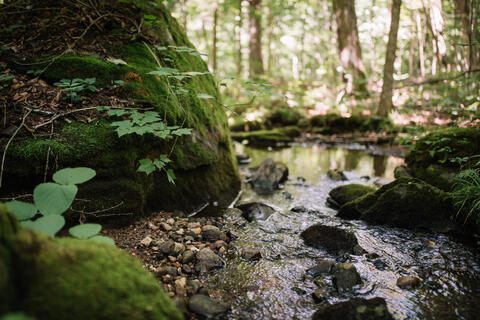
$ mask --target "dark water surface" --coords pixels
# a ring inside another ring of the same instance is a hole
[[[239,237],[233,244],[239,251],[243,248],[257,248],[262,251],[263,259],[256,263],[244,261],[236,256],[228,260],[226,268],[209,278],[208,282],[217,298],[232,302],[231,319],[309,319],[318,307],[311,295],[316,289],[323,289],[326,301],[333,303],[355,296],[364,298],[385,297],[389,309],[396,319],[480,319],[480,311],[476,311],[480,303],[480,259],[477,252],[444,235],[412,232],[408,230],[369,225],[360,221],[345,221],[334,217],[336,211],[324,205],[329,191],[334,187],[348,183],[361,183],[373,186],[393,180],[393,169],[404,162],[402,158],[387,156],[373,156],[362,150],[351,150],[318,146],[296,146],[279,150],[259,150],[237,145],[238,151],[249,154],[252,158],[251,167],[260,164],[263,159],[270,157],[286,163],[290,170],[290,177],[283,189],[271,195],[258,195],[246,185],[240,202],[260,201],[275,208],[276,212],[265,221],[248,223],[242,217],[231,215],[226,217],[227,224]],[[315,223],[336,226],[354,232],[358,239],[360,246],[370,253],[377,253],[377,259],[370,255],[339,257],[331,255],[321,250],[307,247],[299,236],[300,232]],[[316,285],[313,277],[306,274],[306,270],[312,267],[321,259],[345,259],[355,265],[365,284],[356,289],[354,293],[337,294],[329,278],[324,276]],[[422,280],[421,287],[411,290],[402,290],[396,286],[397,278],[404,275],[419,276]],[[337,182],[329,180],[326,175],[327,169],[344,169],[349,181]],[[319,213],[296,213],[289,210],[297,205]],[[288,200],[284,192],[290,193],[294,199]],[[302,177],[307,180],[303,183],[296,177]],[[242,172],[246,172],[246,167],[241,167]],[[365,176],[371,177],[367,182]]]

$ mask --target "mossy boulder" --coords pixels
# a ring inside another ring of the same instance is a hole
[[[238,141],[248,140],[249,145],[258,147],[277,146],[284,145],[290,142],[293,142],[295,138],[301,135],[300,129],[292,126],[287,127],[280,128],[269,130],[262,130],[247,132],[238,132],[232,133],[232,138]]]
[[[480,128],[448,128],[435,131],[420,139],[406,156],[405,160],[409,170],[412,175],[446,191],[450,191],[453,185],[453,181],[455,174],[459,172],[461,167],[465,168],[475,166],[479,159],[480,151]]]
[[[342,218],[351,219],[360,219],[368,221],[375,224],[388,225],[407,228],[420,229],[425,229],[444,232],[448,232],[455,229],[454,225],[451,219],[454,213],[451,196],[447,193],[418,179],[402,178],[383,186],[374,193],[369,193],[351,202],[347,203],[341,207],[337,215]]]
[[[148,271],[144,269],[139,261],[114,246],[93,241],[68,238],[54,238],[26,229],[17,231],[15,222],[9,223],[15,219],[0,205],[0,218],[2,222],[9,221],[6,225],[1,225],[2,236],[8,234],[9,241],[0,243],[0,267],[7,266],[9,271],[0,273],[0,314],[14,311],[23,311],[40,320],[119,319],[159,319],[184,319],[163,290],[158,282]]]
[[[207,64],[197,55],[174,48],[183,47],[194,48],[179,25],[159,0],[155,4],[136,9],[139,18],[146,14],[156,17],[156,22],[149,30],[150,36],[157,39],[153,46],[137,39],[128,40],[118,46],[107,46],[104,51],[127,64],[116,64],[103,57],[77,54],[73,51],[55,58],[41,77],[51,83],[62,79],[85,78],[95,77],[97,87],[110,85],[116,80],[122,80],[126,84],[120,91],[120,97],[132,100],[152,108],[164,117],[168,125],[175,125],[193,129],[192,135],[166,141],[149,135],[129,135],[119,138],[110,125],[112,120],[94,120],[90,123],[71,122],[58,125],[52,138],[17,137],[10,146],[6,159],[2,195],[14,193],[30,193],[35,185],[43,180],[48,157],[47,178],[59,168],[84,166],[97,170],[97,177],[87,184],[81,186],[79,197],[88,200],[76,208],[82,211],[95,211],[115,207],[106,213],[141,213],[162,209],[179,209],[190,212],[206,202],[217,202],[221,205],[227,205],[234,199],[240,188],[240,181],[229,133],[224,107],[219,103],[220,97],[213,77],[209,74],[191,76],[181,81],[149,74],[159,66],[177,69],[182,72],[208,72]],[[168,182],[164,172],[156,172],[148,176],[137,172],[139,160],[147,157],[152,159],[162,154],[169,154],[177,178],[174,185]],[[173,95],[172,85],[188,89],[188,93]],[[133,5],[107,1],[112,8]],[[211,99],[199,99],[199,93],[210,95]],[[155,46],[171,49],[155,51]],[[18,71],[27,71],[12,63]]]
[[[359,184],[347,184],[349,185],[344,185],[337,187],[333,189],[329,192],[329,197],[327,200],[328,204],[334,207],[339,207],[360,197],[371,192],[373,192],[376,190],[371,187]]]
[[[310,123],[314,132],[325,134],[330,134],[345,133],[355,131],[361,132],[374,131],[391,130],[393,126],[391,122],[387,119],[379,117],[368,117],[368,118],[358,115],[353,115],[349,117],[343,117],[339,114],[329,113],[331,114],[313,116],[310,120]]]

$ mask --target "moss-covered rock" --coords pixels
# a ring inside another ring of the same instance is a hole
[[[408,228],[415,228],[446,232],[453,230],[454,226],[451,220],[454,210],[452,204],[451,196],[447,193],[418,179],[412,179],[402,178],[383,186],[374,193],[369,193],[357,199],[342,206],[338,212],[338,216],[344,218],[362,219],[377,224],[382,224]]]
[[[368,193],[376,191],[371,187],[359,184],[347,184],[349,185],[344,185],[337,187],[333,189],[329,192],[329,199],[327,199],[328,203],[334,206],[339,207],[360,197]]]
[[[22,230],[17,236],[15,243],[15,253],[18,263],[16,272],[23,286],[21,302],[18,307],[38,319],[61,320],[98,319],[182,319],[182,316],[151,274],[142,267],[140,262],[113,246],[89,241],[66,238],[52,238],[27,230]]]
[[[83,56],[74,52],[56,57],[41,76],[50,83],[61,79],[86,78],[96,77],[98,86],[110,85],[116,80],[124,80],[122,96],[151,106],[164,117],[169,125],[182,125],[193,130],[192,135],[167,141],[151,136],[130,135],[118,138],[107,120],[95,121],[87,124],[74,122],[60,126],[53,138],[16,138],[8,150],[2,194],[20,192],[30,193],[35,185],[43,180],[48,156],[49,162],[48,175],[63,167],[85,166],[97,170],[97,177],[87,184],[81,186],[79,196],[90,201],[81,203],[81,210],[90,211],[115,207],[115,211],[125,213],[138,213],[161,209],[180,209],[189,211],[207,202],[217,202],[222,205],[228,205],[233,200],[240,187],[240,180],[238,175],[224,108],[217,102],[220,98],[214,79],[210,74],[197,75],[180,80],[148,74],[159,66],[178,69],[182,72],[208,72],[206,64],[199,56],[174,48],[183,47],[193,48],[182,29],[159,0],[156,5],[137,8],[139,15],[148,14],[158,18],[149,31],[157,40],[156,45],[172,49],[156,51],[154,46],[138,40],[129,41],[120,46],[108,46],[108,54],[124,61],[127,65],[118,65],[98,56]],[[162,154],[170,154],[177,179],[175,185],[168,183],[164,173],[155,172],[149,176],[136,172],[139,160],[147,157],[154,158]],[[172,89],[176,85],[189,90],[187,94],[174,95]],[[199,99],[198,93],[208,94],[213,99]]]
[[[333,305],[327,305],[322,307],[316,311],[312,318],[314,320],[335,320],[339,319],[352,320],[389,320],[393,319],[392,315],[389,312],[384,299],[380,298],[365,299],[361,298],[353,298],[347,301],[337,303]]]
[[[470,167],[476,164],[479,160],[478,156],[480,153],[480,128],[449,128],[439,130],[431,133],[420,139],[406,156],[406,161],[410,173],[415,177],[423,180],[446,191],[450,191],[452,187],[454,175],[459,172],[461,167]]]
[[[16,220],[8,211],[4,204],[0,203],[0,315],[10,311],[15,303],[16,290],[14,285],[16,281],[14,274],[15,269],[14,264],[14,258],[12,254],[15,236],[19,228],[19,226]]]
[[[353,115],[350,117],[343,117],[337,114],[332,113],[330,114],[313,116],[310,120],[310,123],[314,132],[325,134],[332,134],[356,131],[363,132],[372,131],[392,130],[392,124],[388,119],[377,117],[368,117],[368,118],[357,115]]]
[[[269,130],[262,130],[247,132],[240,132],[232,133],[232,138],[238,141],[248,140],[250,145],[259,147],[274,146],[285,144],[294,141],[294,138],[299,136],[302,134],[298,128],[291,126],[288,127],[286,127]]]

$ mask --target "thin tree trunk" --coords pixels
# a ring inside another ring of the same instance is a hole
[[[401,7],[402,1],[400,0],[393,0],[391,11],[391,22],[384,69],[383,83],[378,110],[378,115],[384,117],[388,117],[393,105],[392,101],[393,89],[393,82],[394,64],[397,45],[397,37],[399,25]]]
[[[249,70],[250,78],[254,78],[264,73],[264,69],[262,51],[262,41],[261,43],[262,35],[261,12],[261,6],[262,0],[248,0],[249,4],[249,47],[250,51],[249,58]]]
[[[187,0],[181,0],[181,4],[182,8],[181,7],[182,17],[182,22],[185,32],[187,32],[187,19],[188,11],[187,4]]]
[[[422,77],[426,76],[425,62],[424,45],[424,41],[421,23],[421,18],[418,12],[415,12],[415,17],[417,29],[417,38],[419,47],[420,63],[420,72]]]
[[[426,0],[422,0],[423,8],[427,23],[427,27],[428,27],[433,36],[434,44],[434,48],[436,56],[436,61],[439,67],[446,65],[446,43],[443,35],[444,29],[444,21],[442,15],[442,5],[441,0],[429,0],[427,3]],[[436,68],[432,67],[432,74],[436,73]]]
[[[243,69],[242,64],[243,59],[242,50],[242,38],[243,18],[242,5],[243,1],[241,0],[237,0],[238,17],[237,30],[237,46],[236,59],[237,77],[240,78],[242,77],[242,73]]]
[[[218,19],[218,0],[215,0],[214,7],[213,22],[212,43],[212,71],[215,73],[217,70],[217,39]]]
[[[273,37],[273,24],[274,16],[273,14],[274,0],[269,0],[268,12],[267,23],[267,52],[266,65],[265,69],[267,74],[270,74],[272,67],[273,60],[272,53],[272,48],[271,48]]]
[[[362,61],[362,57],[360,43],[359,41],[354,0],[333,0],[333,8],[337,26],[337,40],[340,62],[343,68],[347,71],[351,73],[351,77],[348,79],[347,90],[348,93],[356,92],[363,93],[367,92],[366,84],[367,82],[365,72],[365,68]]]

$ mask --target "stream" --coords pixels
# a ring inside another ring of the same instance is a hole
[[[289,169],[289,179],[282,189],[270,195],[258,195],[246,183],[239,203],[262,202],[275,208],[276,212],[265,221],[248,222],[237,214],[226,214],[225,219],[228,228],[234,231],[238,238],[231,243],[239,251],[245,248],[255,248],[261,250],[263,258],[256,262],[245,261],[237,254],[230,254],[225,268],[210,276],[207,281],[213,297],[232,303],[232,310],[227,319],[309,319],[319,306],[312,297],[314,290],[321,290],[324,302],[333,303],[356,297],[368,298],[385,297],[389,310],[395,319],[480,319],[476,304],[480,302],[480,260],[478,252],[453,239],[441,234],[421,233],[402,229],[369,225],[361,221],[346,221],[335,217],[336,211],[326,206],[326,200],[330,189],[343,184],[356,183],[377,186],[393,180],[393,169],[404,162],[401,157],[372,154],[358,146],[340,147],[330,147],[318,145],[296,145],[282,149],[254,149],[237,144],[237,152],[248,154],[253,161],[246,166],[240,166],[241,173],[245,175],[249,167],[259,165],[267,156],[285,163]],[[299,235],[303,230],[315,223],[334,226],[354,232],[360,245],[371,254],[334,256],[322,250],[306,246]],[[328,259],[353,263],[365,284],[356,287],[353,293],[337,293],[329,277],[324,275],[317,281],[306,272],[322,259]],[[415,289],[403,290],[396,286],[396,279],[404,275],[417,276],[421,279],[421,286]],[[331,181],[326,174],[328,169],[344,170],[349,181]],[[289,210],[298,206],[306,207],[309,212],[293,212]]]

